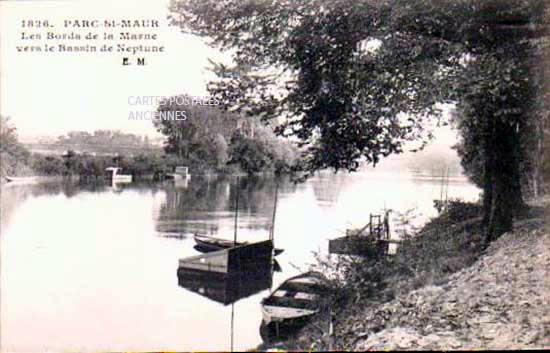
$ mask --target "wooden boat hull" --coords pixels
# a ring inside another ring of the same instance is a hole
[[[216,251],[230,248],[232,247],[244,245],[245,243],[236,242],[229,240],[205,236],[195,234],[194,238],[196,243],[199,247],[204,248],[207,252],[212,251]]]
[[[176,173],[169,173],[165,174],[165,179],[174,180],[189,180],[191,179],[191,175],[189,174],[184,175]]]
[[[303,327],[307,325],[312,317],[308,317],[300,320],[294,320],[291,322],[287,322],[283,324],[276,322],[266,323],[263,319],[261,323],[259,330],[262,341],[268,344],[289,339],[289,338],[297,335]]]
[[[195,247],[198,251],[207,253],[231,248],[239,246],[247,245],[249,243],[243,242],[234,242],[234,241],[195,234],[194,238],[197,245]],[[276,248],[274,250],[275,257],[285,250]]]
[[[190,270],[194,270],[216,272],[227,274],[235,270],[241,270],[261,265],[266,265],[271,266],[273,246],[272,241],[268,240],[260,242],[249,244],[239,246],[207,253],[179,260],[179,267]]]
[[[16,183],[33,183],[38,181],[38,178],[36,177],[16,177],[6,176],[4,177],[7,182]]]
[[[329,292],[328,282],[324,276],[317,272],[309,272],[290,278],[285,281],[268,297],[263,299],[261,303],[261,308],[264,325],[275,323],[278,327],[283,326],[299,326],[305,324],[308,320],[319,312],[323,295]]]
[[[165,179],[174,180],[179,180],[183,179],[181,175],[172,173],[169,173],[165,174]]]

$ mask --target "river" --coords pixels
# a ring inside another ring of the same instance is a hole
[[[347,228],[364,226],[371,213],[378,213],[384,208],[393,210],[395,214],[414,208],[420,222],[437,214],[432,201],[444,197],[472,200],[477,198],[480,190],[459,176],[450,178],[442,192],[442,178],[410,171],[400,173],[364,171],[349,175],[322,173],[302,184],[295,185],[287,181],[270,178],[193,178],[187,183],[138,183],[111,186],[56,182],[33,185],[3,186],[1,194],[1,313],[0,343],[2,351],[31,352],[60,351],[66,352],[230,350],[250,349],[261,342],[259,327],[261,321],[260,302],[269,292],[269,288],[227,305],[179,285],[176,273],[179,259],[196,254],[193,232],[229,238],[233,237],[237,192],[239,201],[238,222],[238,240],[257,241],[267,239],[271,227],[276,187],[278,182],[278,198],[274,230],[276,246],[285,250],[277,259],[282,271],[273,273],[272,288],[290,276],[307,269],[314,260],[313,252],[327,253],[328,239],[341,236]]]

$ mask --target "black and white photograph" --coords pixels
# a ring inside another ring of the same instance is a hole
[[[0,0],[0,353],[26,353],[304,351],[505,350],[550,349],[550,43],[550,0]]]

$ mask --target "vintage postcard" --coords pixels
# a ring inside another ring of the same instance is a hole
[[[0,0],[0,352],[125,352],[286,350],[517,349],[548,348],[550,236],[545,224],[550,166],[548,1],[464,0],[421,1],[371,0]]]

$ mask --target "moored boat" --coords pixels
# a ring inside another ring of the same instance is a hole
[[[263,299],[261,303],[261,308],[264,325],[276,324],[278,330],[282,326],[289,326],[298,328],[306,323],[312,317],[318,313],[321,307],[321,300],[329,291],[328,279],[318,272],[311,271],[300,275],[292,277],[283,282],[270,296]]]
[[[261,264],[265,264],[265,266],[271,266],[272,262],[272,257],[273,245],[271,240],[261,241],[261,242],[246,244],[238,246],[181,259],[179,261],[179,269],[196,270],[201,271],[216,272],[227,274],[235,270],[241,270],[251,268],[256,268]]]
[[[195,234],[194,237],[196,244],[197,244],[196,249],[202,252],[211,252],[249,244],[246,242],[236,242],[232,240],[224,239],[197,234]],[[273,254],[278,255],[285,250],[276,248]]]
[[[104,170],[107,172],[107,178],[113,181],[120,182],[132,182],[132,175],[129,175],[119,174],[122,170],[122,168],[114,167],[109,167]]]
[[[234,242],[234,241],[197,234],[195,234],[194,237],[197,246],[201,248],[205,252],[216,251],[233,247],[245,244],[241,242]]]
[[[38,177],[19,177],[5,176],[5,180],[8,182],[21,183],[30,183],[38,181]]]

